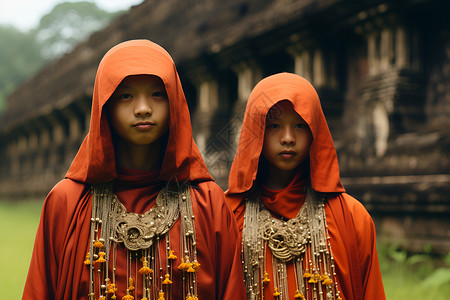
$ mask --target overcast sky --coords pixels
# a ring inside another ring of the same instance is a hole
[[[0,0],[0,24],[5,25],[11,25],[23,31],[26,31],[37,26],[41,17],[51,11],[56,4],[63,2],[78,2],[83,0]],[[123,9],[128,9],[132,6],[142,3],[145,0],[84,0],[87,1],[95,2],[98,7],[107,11],[115,11]]]

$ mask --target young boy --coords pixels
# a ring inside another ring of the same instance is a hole
[[[94,89],[90,130],[64,179],[51,190],[44,204],[29,271],[22,299],[160,299],[243,299],[245,293],[238,250],[238,232],[234,218],[225,200],[223,192],[213,181],[193,140],[187,104],[175,66],[169,54],[161,47],[147,40],[133,40],[116,45],[102,59],[97,72]]]
[[[332,139],[316,91],[308,81],[296,74],[280,73],[266,78],[256,85],[249,98],[241,131],[238,148],[229,177],[229,188],[225,195],[235,215],[242,237],[242,261],[248,299],[352,299],[379,300],[385,298],[376,249],[375,230],[371,217],[360,203],[345,192],[340,180],[337,157]]]

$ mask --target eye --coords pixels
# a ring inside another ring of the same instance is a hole
[[[309,126],[305,123],[299,123],[295,125],[295,129],[296,128],[304,129],[308,127]]]
[[[157,98],[167,98],[167,95],[165,91],[156,91],[152,93],[152,97]]]
[[[133,97],[131,93],[119,93],[117,96],[118,99],[125,100],[131,99]]]
[[[268,123],[266,127],[266,128],[271,129],[275,129],[280,128],[280,125],[276,123]]]

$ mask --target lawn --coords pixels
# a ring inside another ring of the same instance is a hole
[[[430,249],[425,249],[423,254],[408,254],[395,245],[379,245],[380,263],[387,300],[422,299],[446,300],[450,294],[450,254],[438,257],[429,255]],[[35,235],[39,219],[43,201],[34,199],[23,200],[14,202],[0,199],[0,290],[2,290],[1,299],[20,299],[22,294],[29,264]]]
[[[0,198],[0,289],[2,293],[1,299],[21,299],[23,289],[29,265],[36,232],[43,202],[43,200],[29,199],[17,201],[7,201]]]

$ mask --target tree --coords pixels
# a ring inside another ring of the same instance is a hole
[[[92,2],[82,1],[84,2],[67,2],[56,5],[51,12],[41,18],[38,28],[34,32],[37,42],[42,46],[41,55],[46,59],[54,59],[71,50],[75,45],[84,40],[93,32],[102,28],[108,24],[112,18],[121,12],[113,13],[107,12],[98,8],[96,4]]]
[[[0,112],[4,110],[6,98],[16,87],[19,84],[36,72],[45,62],[40,53],[41,49],[39,44],[35,40],[33,35],[28,33],[24,33],[12,27],[0,26],[0,41],[8,41],[2,44],[0,55]]]
[[[0,26],[0,41],[2,41],[2,46],[0,52],[0,115],[6,107],[6,98],[19,84],[31,76],[48,62],[57,58],[69,51],[77,44],[86,39],[91,33],[102,28],[108,24],[112,19],[125,11],[120,11],[112,13],[107,12],[98,8],[94,2],[81,1],[83,2],[67,2],[56,5],[51,12],[42,17],[38,27],[32,30],[28,33],[21,32],[13,27]]]

